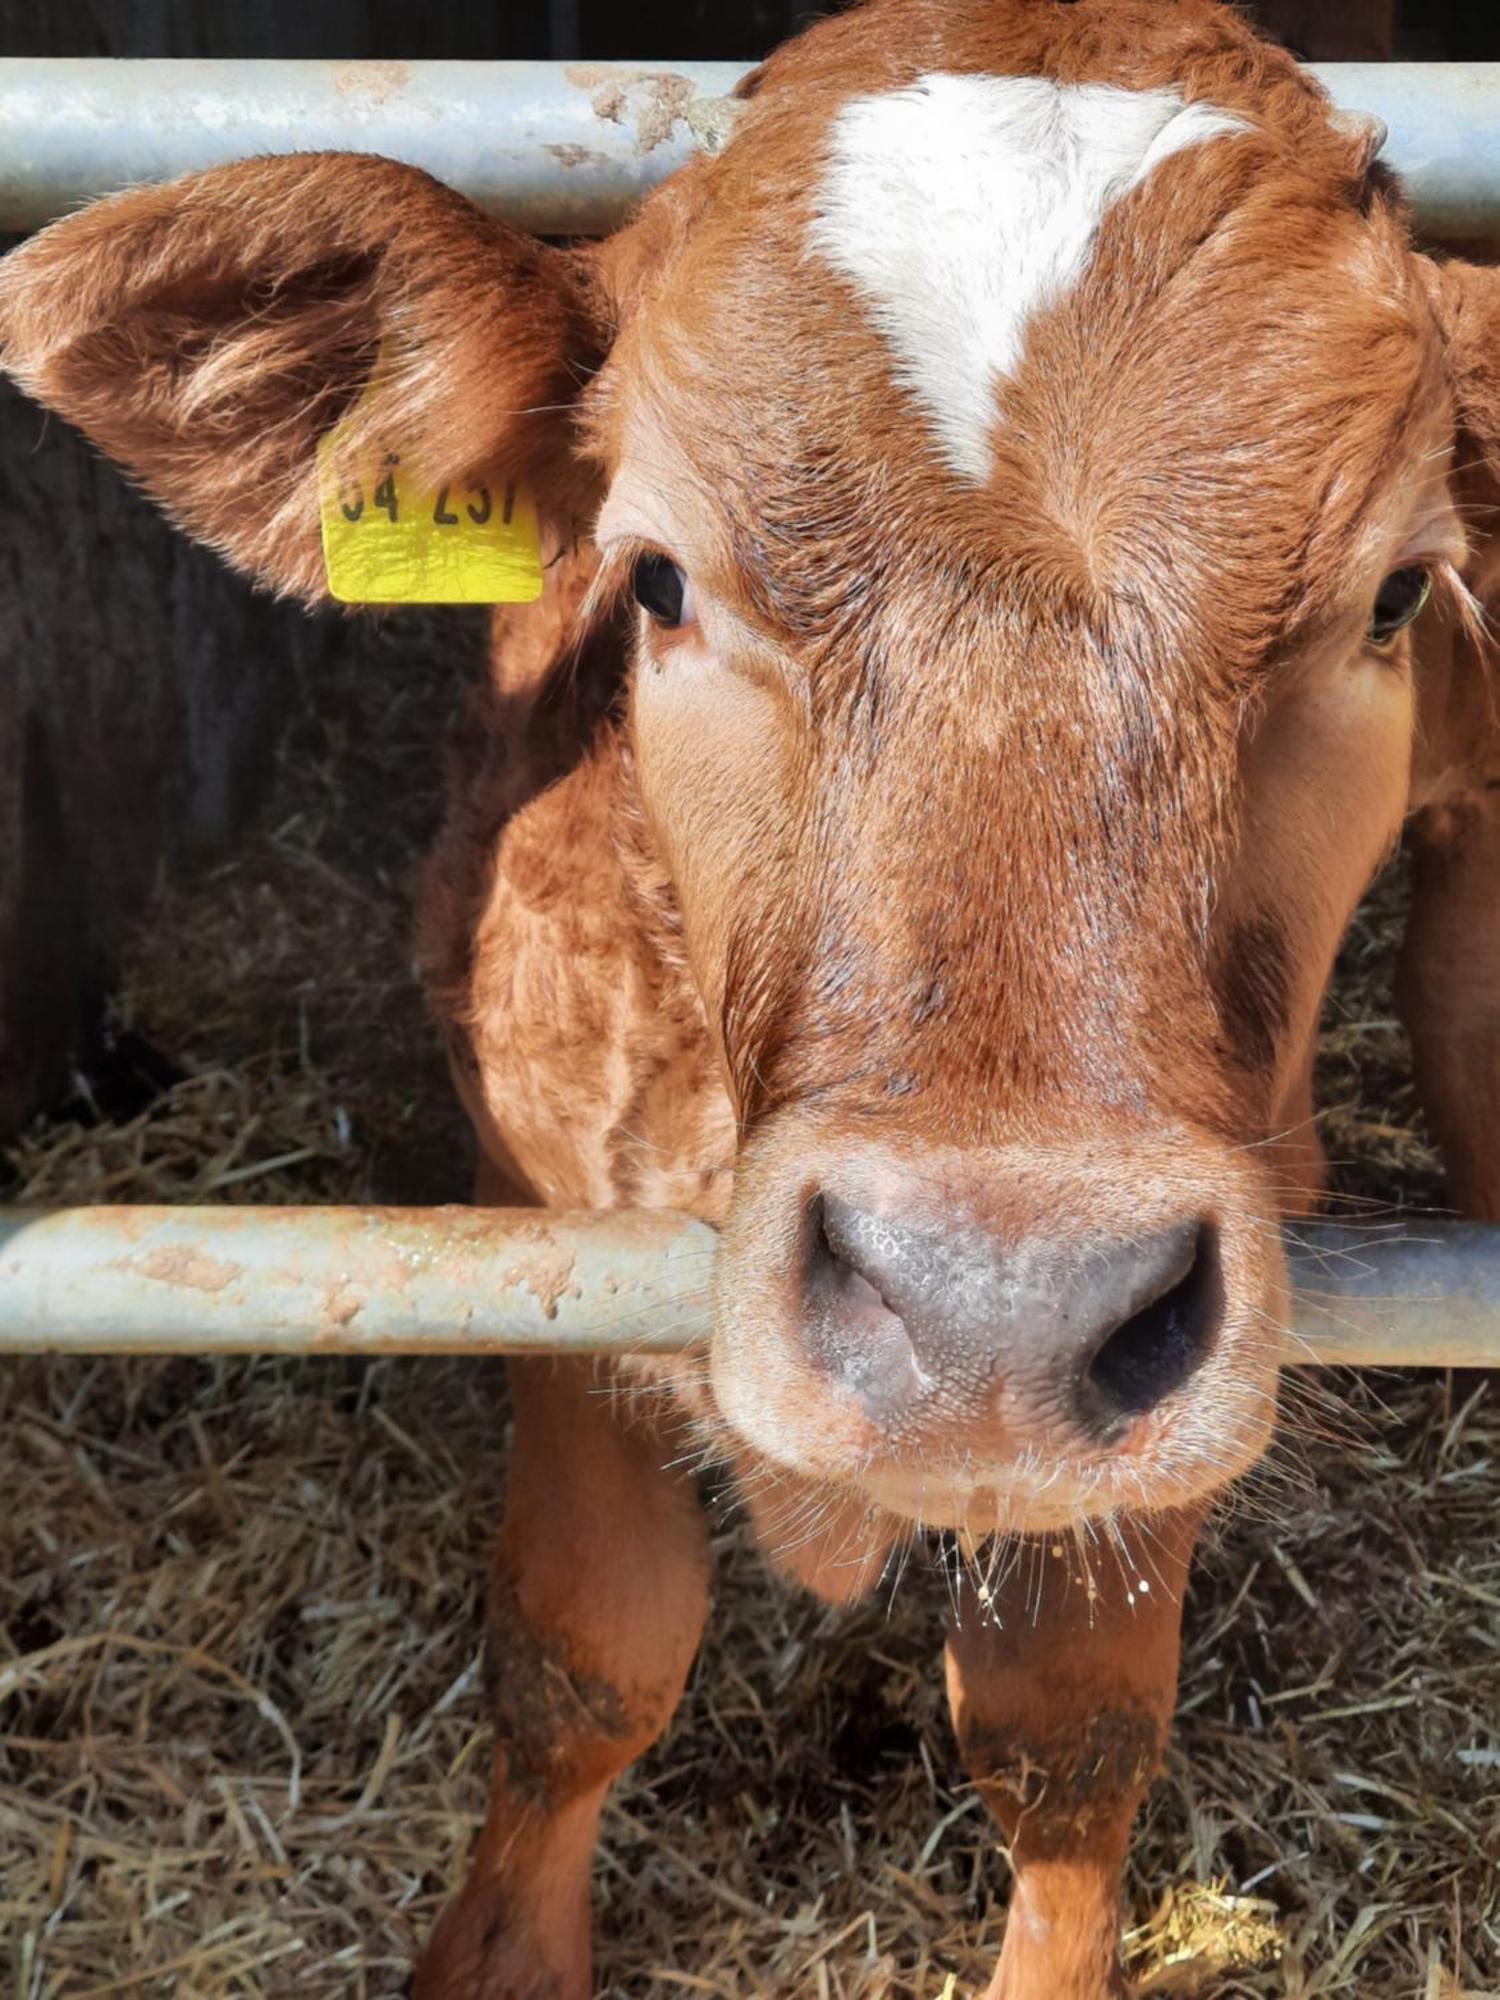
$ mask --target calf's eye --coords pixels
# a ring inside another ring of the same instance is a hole
[[[687,580],[680,566],[660,552],[646,552],[638,557],[632,570],[631,587],[636,602],[660,627],[671,628],[682,626],[689,614],[689,597]]]
[[[1380,587],[1373,607],[1367,636],[1369,643],[1378,648],[1390,645],[1399,633],[1414,621],[1427,603],[1432,587],[1431,571],[1419,566],[1408,566],[1389,573]]]

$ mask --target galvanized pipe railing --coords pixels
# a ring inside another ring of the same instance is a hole
[[[32,229],[95,195],[254,154],[330,148],[376,152],[426,168],[496,214],[541,234],[595,234],[614,226],[628,206],[699,148],[716,149],[729,133],[736,108],[729,95],[743,68],[729,63],[670,64],[246,61],[13,58],[0,61],[0,229]],[[1500,64],[1365,64],[1312,65],[1340,107],[1382,118],[1390,130],[1385,156],[1404,178],[1426,233],[1441,237],[1479,236],[1500,226]]]
[[[377,153],[425,168],[496,214],[538,234],[605,233],[634,201],[699,149],[721,145],[733,121],[729,93],[744,67],[730,62],[681,65],[425,62],[18,58],[0,61],[0,228],[32,229],[95,195],[256,154],[329,149]]]
[[[715,1231],[689,1216],[654,1211],[583,1214],[463,1208],[95,1208],[0,1211],[0,1352],[379,1354],[669,1352],[707,1341]],[[1291,1363],[1500,1367],[1500,1229],[1456,1223],[1362,1226],[1300,1221],[1285,1231],[1296,1294],[1285,1359]]]
[[[676,1350],[704,1337],[715,1232],[692,1218],[663,1210],[576,1215],[531,1209],[121,1206],[48,1210],[0,1209],[0,1352],[399,1353]]]

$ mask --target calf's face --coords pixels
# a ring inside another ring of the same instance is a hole
[[[605,560],[641,605],[631,719],[643,801],[680,900],[688,950],[732,1081],[743,1136],[718,1285],[714,1386],[729,1423],[778,1463],[858,1490],[897,1513],[984,1530],[1187,1501],[1255,1457],[1269,1428],[1284,1299],[1274,1135],[1294,1092],[1340,933],[1406,810],[1414,709],[1406,620],[1464,545],[1447,491],[1452,414],[1433,317],[1399,228],[1362,202],[1349,144],[1298,168],[1248,115],[1158,89],[930,72],[905,85],[839,94],[746,131],[668,259],[591,397],[610,481],[597,532]]]
[[[767,69],[725,154],[686,171],[601,250],[542,250],[409,168],[341,155],[258,161],[103,202],[35,238],[0,269],[2,358],[26,388],[78,422],[196,532],[261,580],[313,600],[322,593],[315,452],[328,428],[401,450],[423,485],[518,475],[535,491],[552,549],[596,518],[602,582],[639,601],[628,757],[742,1135],[719,1272],[712,1379],[727,1424],[771,1459],[905,1515],[982,1532],[1186,1503],[1248,1463],[1268,1432],[1285,1299],[1276,1217],[1296,1201],[1274,1143],[1291,1117],[1339,932],[1407,810],[1427,658],[1456,661],[1463,575],[1488,588],[1495,545],[1467,551],[1455,504],[1500,456],[1500,298],[1489,274],[1417,258],[1363,135],[1338,129],[1312,84],[1207,0],[1087,7],[872,4],[817,28]]]

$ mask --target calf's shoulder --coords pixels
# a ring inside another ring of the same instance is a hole
[[[544,602],[527,615],[497,615],[486,682],[478,689],[452,759],[446,822],[425,874],[420,931],[421,958],[460,1089],[485,1155],[522,1194],[550,1206],[662,1206],[716,1216],[726,1204],[735,1126],[700,1000],[682,951],[672,896],[653,859],[621,725],[627,634],[608,608],[582,617],[595,557],[583,547],[554,562]]]

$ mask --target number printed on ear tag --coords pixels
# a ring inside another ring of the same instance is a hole
[[[405,468],[400,443],[354,456],[335,427],[318,444],[318,463],[322,541],[330,595],[349,604],[529,603],[541,596],[543,584],[537,516],[531,499],[503,479],[430,489]]]

